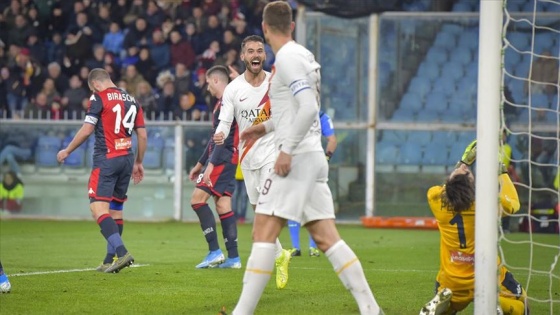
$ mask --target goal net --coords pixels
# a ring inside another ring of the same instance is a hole
[[[521,201],[521,211],[502,222],[499,235],[499,251],[503,262],[527,291],[530,314],[560,314],[560,273],[559,190],[558,186],[560,129],[559,73],[560,49],[560,0],[504,0],[504,6],[502,99],[503,103],[501,111],[502,142],[511,149],[502,149],[502,160],[511,160],[509,172],[516,185]],[[521,232],[509,234],[510,230]]]

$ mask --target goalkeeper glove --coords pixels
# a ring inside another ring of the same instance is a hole
[[[465,165],[470,166],[475,162],[476,158],[476,140],[474,140],[467,146],[462,156],[460,161],[456,164],[456,167],[459,167],[460,163],[467,164]]]

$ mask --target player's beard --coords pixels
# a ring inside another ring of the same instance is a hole
[[[254,68],[252,64],[252,60],[246,61],[244,61],[247,71],[256,76],[257,75],[263,70],[263,64],[264,60],[260,60],[259,58],[259,66],[256,68]]]

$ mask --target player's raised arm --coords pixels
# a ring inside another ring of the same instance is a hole
[[[236,96],[230,84],[225,89],[222,98],[221,106],[221,110],[219,116],[219,124],[217,128],[213,137],[214,142],[218,145],[223,145],[225,140],[229,134],[234,117],[234,111],[233,98]]]

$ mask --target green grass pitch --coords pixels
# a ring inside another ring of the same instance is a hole
[[[136,260],[136,268],[126,268],[118,274],[103,274],[93,270],[101,261],[105,252],[105,243],[95,222],[4,220],[0,222],[0,258],[12,284],[12,293],[0,295],[0,314],[217,314],[222,305],[230,312],[235,305],[241,290],[243,270],[194,269],[208,251],[198,224],[184,223],[141,223],[125,222],[124,241]],[[360,257],[367,278],[379,303],[388,315],[417,314],[422,305],[433,297],[433,285],[438,266],[439,252],[438,231],[364,229],[360,226],[338,225],[341,235]],[[326,257],[311,258],[304,247],[302,257],[295,257],[291,262],[289,283],[285,289],[277,291],[273,277],[269,283],[258,305],[256,314],[359,314],[352,296],[344,288],[334,273]],[[558,248],[533,247],[531,260],[529,245],[503,244],[508,265],[525,267],[532,263],[533,269],[549,270]],[[529,289],[529,295],[542,300],[548,299],[550,290],[553,299],[560,300],[560,267],[556,266],[550,274],[531,274],[525,270],[513,270],[514,276]],[[239,230],[239,245],[244,268],[250,249],[251,225],[240,225]],[[558,302],[531,303],[531,314],[558,314],[560,307]],[[558,235],[533,235],[533,240],[559,247]],[[517,241],[529,240],[529,234],[508,234],[509,239]],[[285,248],[291,247],[286,229],[280,238]],[[302,232],[302,245],[306,244],[307,235]],[[472,305],[462,314],[473,314]]]

